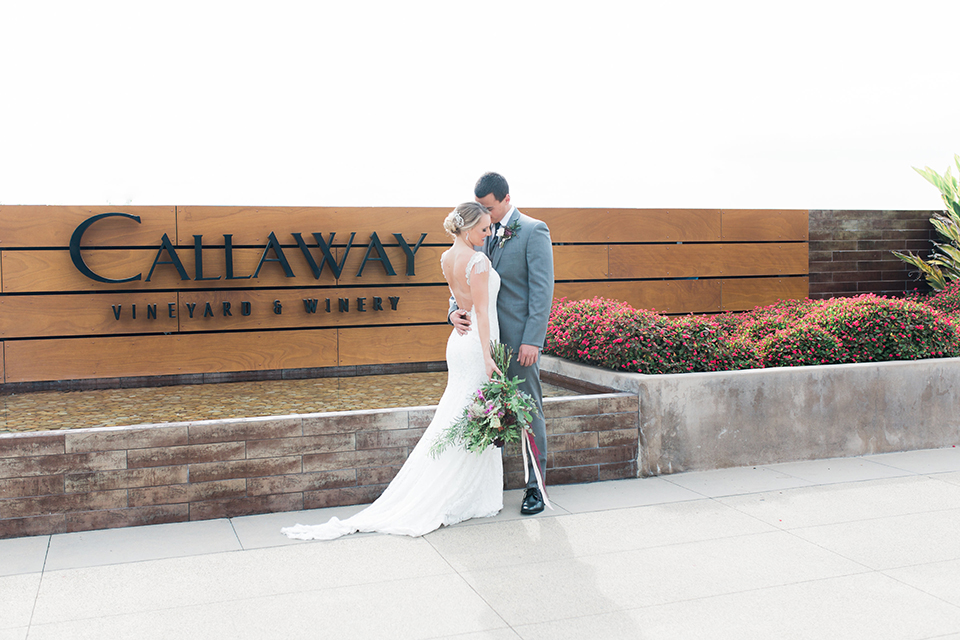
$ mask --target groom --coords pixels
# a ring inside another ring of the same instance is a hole
[[[539,463],[545,479],[547,446],[539,369],[539,356],[545,340],[547,324],[552,304],[554,281],[552,246],[549,230],[545,223],[520,213],[511,203],[507,181],[500,174],[489,172],[480,177],[475,187],[475,200],[489,210],[494,234],[486,239],[483,250],[502,279],[497,305],[501,342],[511,348],[516,356],[511,362],[506,375],[525,379],[519,388],[534,397],[538,412],[531,424],[539,454]],[[543,497],[538,487],[531,460],[527,485],[520,513],[527,515],[539,513],[544,509]],[[464,312],[456,309],[452,303],[449,320],[463,334],[471,323]]]

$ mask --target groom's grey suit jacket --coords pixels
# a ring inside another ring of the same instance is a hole
[[[503,246],[499,247],[500,238],[492,236],[485,241],[484,251],[491,259],[492,265],[502,279],[497,303],[501,342],[511,347],[516,355],[522,343],[543,348],[553,298],[554,278],[552,244],[548,228],[545,223],[525,215],[514,207],[501,223],[504,228],[518,221],[521,226],[516,234],[504,242]]]

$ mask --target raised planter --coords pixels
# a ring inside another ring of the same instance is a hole
[[[746,370],[728,372],[652,375],[621,373],[546,356],[541,368],[550,373],[639,394],[641,441],[639,465],[640,475],[654,475],[687,471],[942,447],[960,443],[960,358]]]
[[[398,470],[434,415],[435,407],[407,408],[38,432],[0,435],[0,538],[226,517],[370,502],[380,494]],[[634,393],[596,393],[544,399],[549,438],[548,483],[558,484],[637,477],[638,401]],[[518,447],[505,451],[504,464],[506,488],[521,487],[523,471]]]

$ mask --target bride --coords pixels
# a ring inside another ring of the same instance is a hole
[[[441,263],[443,274],[460,309],[469,309],[473,320],[470,331],[461,336],[453,329],[447,343],[446,354],[448,381],[432,421],[399,472],[381,496],[364,510],[343,521],[333,518],[325,524],[311,526],[298,524],[281,530],[290,538],[328,540],[359,531],[421,536],[445,525],[451,525],[471,518],[495,516],[504,506],[501,451],[493,446],[479,455],[456,447],[447,448],[436,458],[428,450],[441,432],[459,418],[473,393],[498,369],[489,350],[490,341],[500,339],[496,305],[501,279],[484,253],[473,250],[492,234],[490,216],[483,205],[470,201],[460,205],[444,219],[444,228],[454,239],[453,246],[442,254]]]

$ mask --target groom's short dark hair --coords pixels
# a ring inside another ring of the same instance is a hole
[[[488,172],[480,177],[475,186],[474,192],[477,199],[482,198],[492,193],[498,202],[502,202],[509,193],[509,187],[505,178],[500,174],[493,172]]]

